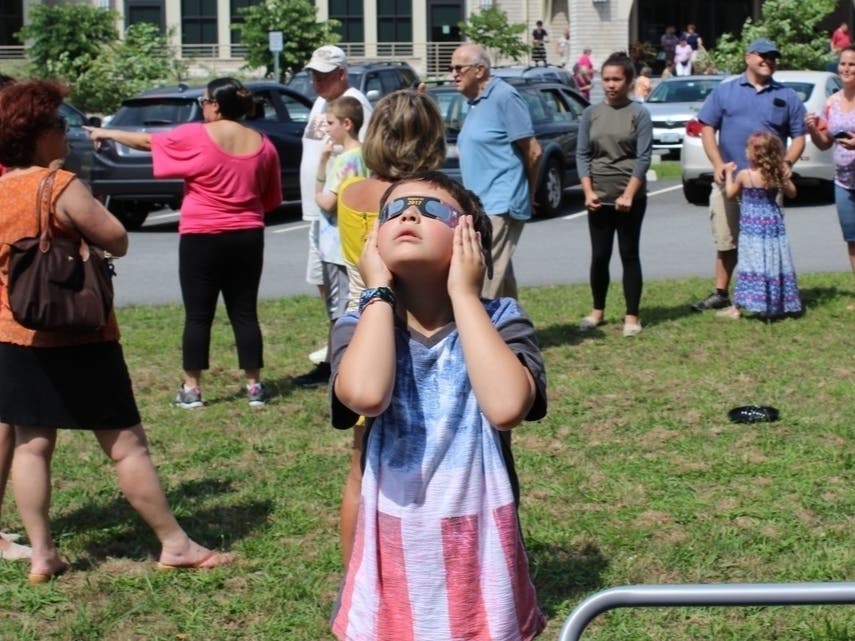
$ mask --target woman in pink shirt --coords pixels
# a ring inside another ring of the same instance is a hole
[[[275,209],[282,201],[280,166],[277,151],[265,136],[238,121],[254,109],[252,94],[234,78],[220,78],[210,82],[199,101],[205,122],[185,124],[167,132],[152,134],[100,128],[87,128],[96,147],[103,140],[111,140],[136,149],[151,151],[155,178],[180,177],[186,181],[179,225],[179,275],[185,311],[183,346],[184,381],[173,403],[182,408],[195,408],[203,405],[200,388],[201,372],[209,367],[210,335],[218,298],[222,294],[235,337],[240,367],[245,371],[250,406],[263,406],[269,396],[260,379],[263,357],[262,337],[257,315],[257,298],[263,262],[265,212]]]

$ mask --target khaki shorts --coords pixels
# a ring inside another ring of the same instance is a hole
[[[737,199],[726,198],[724,185],[713,182],[711,187],[710,200],[710,221],[716,251],[731,251],[736,249],[739,235],[739,203]]]

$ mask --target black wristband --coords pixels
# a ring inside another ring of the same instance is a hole
[[[360,296],[358,310],[361,315],[365,308],[370,304],[376,300],[380,300],[388,303],[394,308],[396,301],[396,297],[392,289],[384,286],[385,287],[368,288],[363,290]]]

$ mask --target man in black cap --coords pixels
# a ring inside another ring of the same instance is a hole
[[[737,244],[739,232],[739,205],[736,199],[726,198],[724,191],[724,166],[730,162],[735,162],[739,171],[748,167],[745,150],[749,135],[759,131],[770,132],[778,136],[785,147],[785,174],[789,175],[793,166],[804,150],[806,130],[804,123],[805,108],[795,91],[772,79],[780,53],[773,42],[764,38],[759,38],[750,43],[745,56],[746,70],[742,75],[722,82],[711,92],[698,114],[698,119],[703,125],[701,137],[705,151],[713,166],[714,178],[710,198],[710,217],[716,250],[715,275],[715,290],[705,298],[692,305],[692,310],[720,309],[731,306],[728,290],[737,261]],[[791,139],[790,146],[786,149],[787,138]]]

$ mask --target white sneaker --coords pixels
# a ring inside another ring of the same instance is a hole
[[[326,361],[328,346],[324,344],[324,346],[308,355],[308,358],[313,364],[318,365]]]

